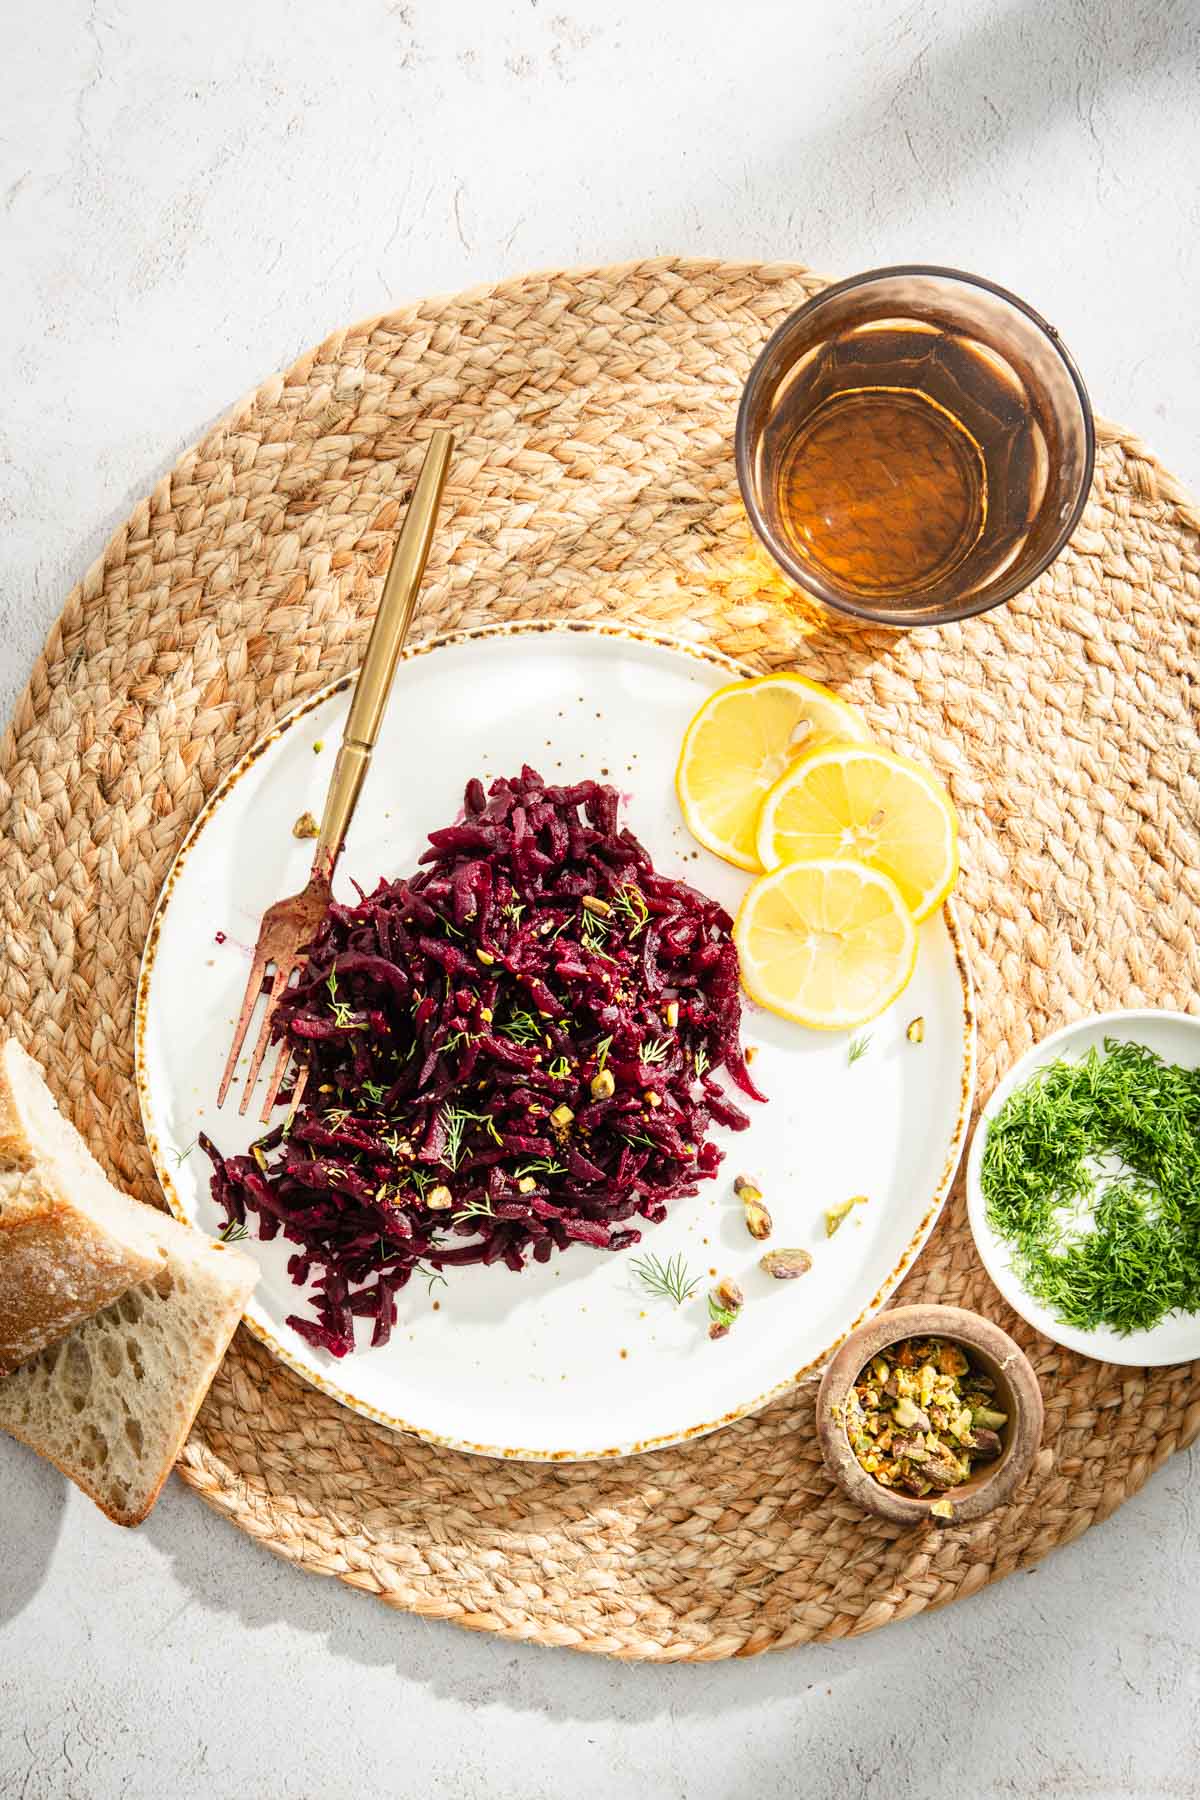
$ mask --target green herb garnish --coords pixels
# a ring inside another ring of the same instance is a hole
[[[337,982],[336,971],[331,969],[326,984],[330,997],[331,1007],[334,1017],[334,1021],[338,1028],[349,1030],[367,1030],[366,1022],[356,1022],[351,1019],[352,1008],[348,1002],[337,999]]]
[[[595,1052],[597,1064],[597,1072],[602,1072],[605,1068],[609,1052],[614,1038],[610,1035],[601,1039],[596,1047]]]
[[[491,1217],[495,1216],[490,1199],[468,1201],[463,1207],[452,1215],[453,1221],[457,1223],[474,1218]]]
[[[848,1050],[848,1066],[852,1066],[866,1054],[872,1040],[872,1033],[867,1033],[851,1040]]]
[[[550,1077],[557,1079],[564,1079],[569,1076],[571,1064],[565,1055],[560,1055],[555,1061],[548,1066],[547,1072]]]
[[[552,1175],[565,1173],[565,1165],[553,1159],[544,1157],[535,1157],[517,1166],[513,1172],[513,1178],[518,1181],[531,1175],[540,1174]]]
[[[1142,1045],[1105,1039],[1104,1055],[1094,1048],[1080,1061],[1060,1061],[1040,1070],[1010,1097],[989,1126],[980,1176],[989,1225],[1013,1247],[1013,1267],[1027,1290],[1065,1323],[1087,1331],[1106,1324],[1119,1333],[1150,1329],[1171,1311],[1200,1311],[1200,1071],[1168,1064]]]
[[[457,1169],[462,1152],[465,1129],[469,1123],[477,1123],[484,1126],[496,1144],[500,1144],[502,1140],[494,1118],[490,1113],[480,1113],[448,1105],[443,1106],[441,1116],[447,1135],[446,1149],[442,1159],[451,1169]]]
[[[701,1047],[694,1052],[693,1062],[697,1078],[702,1078],[710,1064],[710,1059],[705,1048]]]
[[[528,1010],[515,1010],[506,1022],[496,1027],[496,1031],[519,1045],[527,1046],[540,1040],[541,1030],[538,1022]]]
[[[671,1045],[669,1040],[663,1039],[649,1038],[641,1045],[638,1052],[639,1060],[645,1065],[651,1065],[660,1064],[666,1061],[670,1053]]]
[[[230,1219],[218,1234],[218,1241],[225,1244],[230,1244],[245,1240],[248,1236],[248,1229],[245,1223]]]
[[[682,1253],[677,1253],[664,1263],[657,1255],[651,1254],[632,1260],[631,1266],[637,1278],[651,1295],[671,1300],[676,1306],[683,1304],[700,1284],[700,1277],[690,1278]]]
[[[626,921],[629,927],[629,937],[631,941],[644,928],[649,918],[649,910],[641,890],[631,884],[625,884],[613,895],[612,904],[614,908]]]

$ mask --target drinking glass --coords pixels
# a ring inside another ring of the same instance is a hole
[[[772,557],[795,585],[826,605],[872,622],[900,626],[938,624],[980,613],[1027,587],[1060,553],[1078,522],[1091,485],[1095,430],[1084,382],[1056,331],[1013,294],[977,276],[937,267],[904,266],[868,272],[825,289],[788,318],[767,342],[748,379],[737,421],[736,462],[742,496],[753,527]]]

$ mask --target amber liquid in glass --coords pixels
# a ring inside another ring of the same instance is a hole
[[[773,477],[763,498],[770,524],[820,577],[866,600],[923,593],[952,577],[986,536],[989,561],[1017,554],[1027,532],[1044,482],[1044,448],[1014,371],[973,340],[916,321],[896,320],[854,330],[822,345],[794,371],[766,427],[764,446]]]

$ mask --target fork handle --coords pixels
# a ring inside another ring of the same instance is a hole
[[[454,440],[452,431],[440,427],[434,431],[395,548],[356,685],[327,797],[313,860],[313,874],[331,878],[367,772],[388,699],[399,655],[407,636],[432,540]]]

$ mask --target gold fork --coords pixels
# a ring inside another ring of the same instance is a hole
[[[453,432],[439,427],[434,431],[395,548],[351,704],[325,804],[308,883],[302,891],[272,904],[263,916],[241,1008],[218,1092],[218,1108],[224,1103],[255,1007],[270,969],[273,976],[239,1108],[245,1115],[270,1041],[271,1028],[278,1001],[304,960],[303,951],[313,937],[330,901],[332,878],[364,781],[385,710],[398,658],[408,631],[431,543],[453,443]],[[285,1040],[275,1065],[260,1118],[267,1123],[290,1059],[290,1047]],[[295,1110],[307,1077],[307,1063],[298,1072],[291,1105]]]

